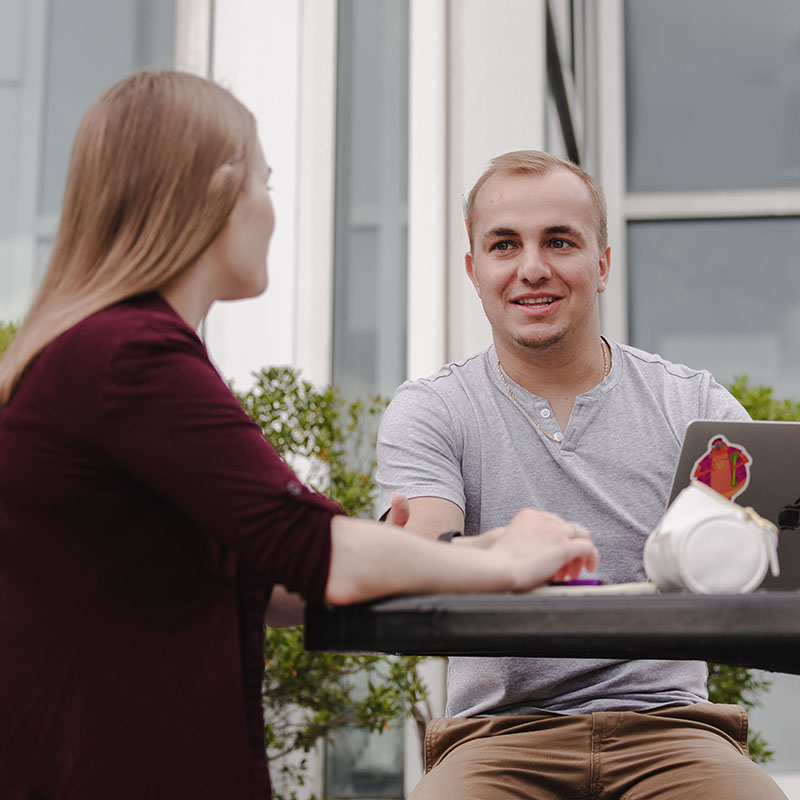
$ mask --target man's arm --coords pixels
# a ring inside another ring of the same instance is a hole
[[[433,539],[442,533],[453,531],[464,532],[464,485],[461,467],[459,431],[447,407],[439,396],[425,382],[412,382],[400,388],[384,414],[380,428],[377,445],[378,470],[376,475],[381,491],[380,515],[387,511],[386,521],[404,524],[396,515],[395,501],[399,493],[408,493],[406,529]]]
[[[435,540],[440,534],[453,531],[464,532],[464,515],[459,506],[448,500],[436,497],[419,497],[408,500],[410,514],[405,529],[420,534]]]

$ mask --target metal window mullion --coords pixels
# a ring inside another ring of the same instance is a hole
[[[447,223],[448,217],[447,172],[448,156],[447,152],[449,99],[448,90],[448,41],[449,9],[447,0],[411,0],[409,24],[409,121],[408,254],[407,277],[408,284],[406,374],[411,378],[432,373],[446,361],[447,313]]]
[[[626,218],[630,221],[657,220],[739,218],[763,217],[800,216],[800,189],[776,189],[770,190],[736,191],[630,193],[626,196],[625,207]]]
[[[594,174],[603,186],[608,204],[608,230],[611,249],[611,279],[601,301],[601,317],[604,333],[611,338],[625,343],[629,338],[628,322],[629,312],[626,221],[625,214],[626,162],[625,96],[624,14],[622,0],[604,0],[593,7],[593,39],[596,44],[598,71],[597,99],[598,164]]]
[[[399,153],[398,143],[402,138],[400,129],[408,127],[408,107],[401,108],[397,101],[398,86],[405,76],[400,66],[408,59],[408,45],[397,36],[400,14],[408,14],[407,4],[389,7],[386,12],[389,23],[382,32],[386,62],[381,69],[381,97],[375,100],[380,104],[381,137],[382,149],[381,160],[386,170],[380,185],[379,218],[377,222],[379,273],[377,301],[380,315],[375,333],[377,357],[375,372],[378,390],[387,392],[405,378],[405,341],[400,345],[400,338],[405,336],[406,308],[401,299],[405,293],[406,263],[401,262],[400,255],[407,246],[403,240],[407,235],[407,169],[403,175],[396,167],[395,160]]]
[[[583,117],[582,132],[583,132],[582,167],[592,175],[597,175],[598,168],[599,128],[598,107],[599,93],[598,56],[599,44],[594,33],[597,29],[597,12],[595,4],[589,0],[573,0],[575,7],[574,13],[576,41],[580,41],[580,47],[576,57],[576,78]]]
[[[212,48],[213,44],[212,27],[214,0],[176,0],[175,9],[174,65],[177,70],[193,73],[208,78],[211,74]]]
[[[581,164],[582,146],[582,137],[580,131],[580,117],[575,99],[575,88],[569,71],[564,68],[564,61],[560,53],[553,15],[548,1],[546,5],[546,37],[548,85],[557,109],[562,134],[569,158],[576,163]]]
[[[296,238],[297,278],[295,299],[296,341],[295,363],[302,366],[305,377],[317,383],[330,383],[332,375],[334,286],[334,233],[336,133],[337,18],[337,0],[304,0],[301,6],[299,132],[296,172],[298,185]]]

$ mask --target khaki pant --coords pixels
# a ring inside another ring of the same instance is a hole
[[[647,712],[599,712],[587,715],[564,716],[546,715],[433,719],[427,729],[425,751],[425,774],[411,795],[412,800],[506,800],[514,797],[537,800],[644,800],[651,798],[678,800],[786,800],[785,795],[766,773],[747,757],[747,715],[740,706],[700,703],[689,706],[674,706]]]

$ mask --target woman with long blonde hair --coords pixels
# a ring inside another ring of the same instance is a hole
[[[76,138],[58,235],[47,275],[14,342],[0,362],[0,726],[0,798],[116,799],[269,797],[260,700],[264,618],[296,622],[303,602],[350,603],[395,593],[518,591],[595,566],[596,552],[585,529],[530,509],[466,547],[431,542],[390,525],[347,519],[334,503],[306,489],[248,419],[213,367],[195,331],[214,301],[255,296],[267,287],[267,252],[275,221],[267,183],[270,172],[258,143],[253,117],[231,94],[207,80],[174,72],[131,75],[103,93],[88,110]],[[406,508],[400,498],[393,519],[402,523]]]

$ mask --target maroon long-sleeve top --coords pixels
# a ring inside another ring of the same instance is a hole
[[[330,562],[330,520],[339,507],[304,487],[249,420],[212,365],[199,338],[160,296],[152,293],[95,314],[53,341],[33,364],[0,417],[0,797],[70,800],[166,798],[263,798],[269,794],[260,699],[264,610],[274,583],[281,583],[313,602],[322,599]]]

